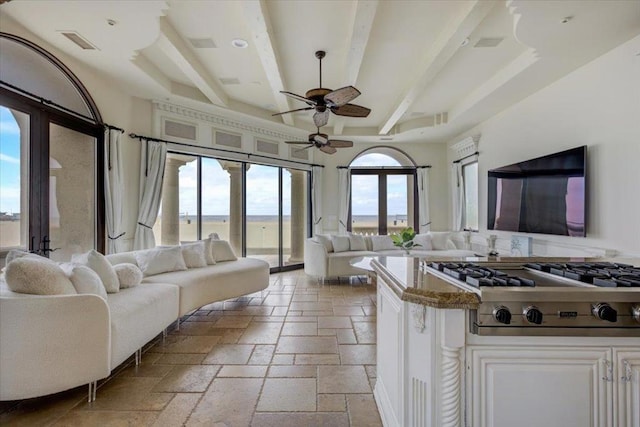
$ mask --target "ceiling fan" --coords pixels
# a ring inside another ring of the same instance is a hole
[[[319,65],[320,87],[312,89],[306,92],[304,97],[287,91],[281,91],[282,94],[303,102],[309,105],[308,107],[296,109],[284,112],[273,114],[273,116],[290,113],[298,111],[315,110],[313,118],[316,127],[320,127],[325,126],[328,122],[330,111],[339,116],[354,117],[367,117],[371,109],[358,105],[348,103],[361,94],[359,90],[352,86],[348,86],[335,90],[322,88],[322,60],[326,55],[325,51],[318,51],[314,54],[319,60]]]
[[[308,141],[285,141],[285,143],[290,144],[309,144],[308,147],[302,149],[307,149],[315,146],[317,148],[325,153],[329,154],[333,154],[337,152],[336,148],[345,148],[353,146],[353,142],[344,140],[330,140],[327,134],[320,133],[319,127],[316,133],[313,133],[308,136]]]

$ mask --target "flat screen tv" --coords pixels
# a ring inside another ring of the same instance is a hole
[[[488,229],[521,232],[585,237],[586,233],[585,223],[586,163],[587,147],[583,146],[557,153],[494,169],[488,172]]]

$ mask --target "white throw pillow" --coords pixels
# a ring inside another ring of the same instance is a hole
[[[316,240],[323,245],[328,253],[333,252],[334,250],[332,242],[331,236],[319,234],[315,236]]]
[[[143,277],[143,273],[137,265],[129,263],[122,263],[114,266],[114,269],[117,275],[120,285],[120,289],[130,288],[139,285],[142,281]]]
[[[235,254],[228,241],[222,240],[211,240],[212,246],[212,250],[213,256],[216,262],[229,261],[233,261],[237,260],[237,256]]]
[[[94,294],[99,296],[106,300],[107,298],[107,293],[98,274],[90,268],[84,265],[69,262],[67,263],[61,263],[60,266],[70,280],[78,294]]]
[[[205,241],[197,241],[199,242],[187,243],[181,245],[182,250],[182,254],[187,268],[198,268],[207,266],[207,261],[205,255],[205,247],[206,249]]]
[[[349,251],[350,247],[350,241],[349,236],[345,235],[332,235],[331,240],[334,252],[337,253],[342,252]]]
[[[76,254],[72,256],[72,262],[87,266],[96,272],[100,278],[107,293],[117,293],[119,290],[119,284],[117,276],[111,264],[104,255],[95,250],[91,250],[82,254]]]
[[[365,251],[367,250],[365,241],[364,236],[355,234],[349,234],[349,242],[350,250],[353,251]]]
[[[77,294],[77,293],[72,283],[60,266],[54,262],[46,258],[34,255],[17,258],[11,261],[6,267],[5,276],[5,280],[10,290],[14,292],[39,295],[48,295]]]
[[[445,246],[447,250],[455,250],[458,248],[454,245],[456,244],[450,239],[449,238],[446,242],[446,246]]]
[[[391,240],[390,236],[386,235],[380,235],[378,236],[371,236],[372,248],[373,251],[390,250],[401,249],[393,245],[393,240]]]
[[[187,268],[182,254],[182,250],[180,246],[169,246],[137,251],[135,254],[137,263],[145,277],[166,272],[186,270]]]
[[[15,259],[31,255],[36,255],[27,251],[16,249],[11,249],[7,254],[5,260],[5,266]]]
[[[433,249],[432,244],[431,238],[430,234],[426,233],[422,233],[424,234],[417,234],[414,238],[414,242],[415,244],[419,244],[418,250],[423,250],[428,251]]]
[[[449,238],[450,232],[430,232],[432,245],[433,250],[446,250],[447,241]]]

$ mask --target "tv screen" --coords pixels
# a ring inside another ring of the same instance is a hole
[[[583,146],[561,152],[494,169],[488,172],[488,229],[584,237],[586,233],[585,222],[585,179],[587,146]]]

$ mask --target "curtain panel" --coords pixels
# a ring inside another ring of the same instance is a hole
[[[422,167],[416,170],[417,177],[419,210],[418,229],[419,234],[429,232],[431,223],[429,205],[429,168]]]
[[[465,200],[463,179],[462,172],[462,165],[460,161],[452,164],[452,200],[452,231],[460,231],[463,229],[464,211]]]
[[[312,210],[313,232],[314,236],[323,232],[322,215],[322,196],[323,198],[322,189],[323,167],[317,166],[312,166]]]
[[[153,141],[146,141],[142,146],[139,211],[134,243],[134,250],[152,248],[156,246],[153,230],[153,226],[157,218],[160,205],[167,151],[167,145],[165,142]]]
[[[341,234],[347,234],[347,226],[348,220],[351,185],[351,174],[349,168],[338,168],[338,181],[339,179],[338,188],[338,232]]]
[[[105,128],[105,154],[104,158],[105,166],[104,168],[105,172],[104,189],[105,195],[105,212],[107,239],[106,253],[108,254],[121,252],[125,250],[123,240],[125,233],[122,229],[123,219],[123,176],[122,157],[120,143],[122,132],[114,129]]]

